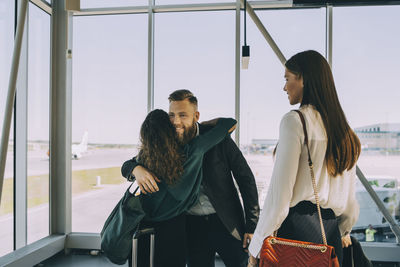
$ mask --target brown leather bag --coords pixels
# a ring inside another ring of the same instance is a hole
[[[327,245],[326,236],[323,225],[318,195],[310,152],[308,144],[308,138],[305,121],[303,115],[299,110],[294,110],[299,114],[303,127],[305,138],[305,143],[308,153],[308,159],[312,181],[322,234],[323,244],[319,244],[281,238],[273,236],[267,237],[264,241],[260,253],[260,267],[291,266],[295,267],[299,266],[316,267],[339,267],[339,263],[334,251],[334,247]]]

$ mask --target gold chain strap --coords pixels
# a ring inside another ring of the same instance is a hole
[[[267,239],[269,240],[267,241],[272,245],[276,244],[280,244],[290,246],[304,248],[310,249],[319,250],[323,253],[327,251],[327,247],[323,246],[313,245],[304,244],[291,242],[275,239],[276,238]]]
[[[305,136],[305,140],[304,142],[307,148],[308,156],[308,163],[312,180],[314,194],[317,207],[320,224],[322,237],[324,245],[327,245],[326,235],[325,232],[322,219],[318,194],[313,167],[313,165],[310,154],[310,150],[308,144],[308,136],[306,128],[305,120],[303,114],[298,110],[294,110],[299,114],[303,127],[304,134]]]
[[[326,235],[325,232],[322,219],[318,194],[316,183],[313,168],[313,166],[312,161],[310,165],[309,164],[311,174],[314,191],[315,199],[316,201],[319,218],[321,230],[323,241],[324,245],[327,245]],[[308,144],[307,147],[308,149]]]

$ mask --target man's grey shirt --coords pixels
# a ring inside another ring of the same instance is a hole
[[[187,212],[188,214],[193,215],[199,216],[212,214],[216,212],[214,208],[206,194],[204,193],[204,189],[202,184],[200,187],[198,200],[196,202]],[[197,131],[196,136],[200,135],[199,134],[199,128],[198,124],[196,124],[197,128]]]

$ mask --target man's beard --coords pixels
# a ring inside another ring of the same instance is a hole
[[[197,130],[197,126],[195,121],[193,119],[193,122],[191,126],[189,127],[188,128],[182,125],[182,127],[184,130],[182,135],[178,135],[178,142],[180,145],[184,145],[191,141],[196,135]]]

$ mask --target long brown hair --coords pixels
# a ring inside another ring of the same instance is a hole
[[[328,141],[325,157],[328,173],[333,176],[341,175],[344,170],[350,170],[356,163],[361,151],[361,146],[358,137],[350,127],[347,121],[339,101],[336,90],[332,73],[329,64],[322,55],[315,51],[309,50],[297,54],[290,58],[285,64],[287,70],[298,76],[303,78],[303,96],[301,106],[309,104],[313,105],[320,114],[325,127]]]
[[[163,180],[168,184],[174,184],[181,176],[183,172],[183,159],[180,148],[178,144],[176,130],[170,121],[168,114],[164,110],[157,109],[150,112],[147,116],[141,127],[140,134],[141,147],[139,153],[139,162],[142,164],[159,178]]]

